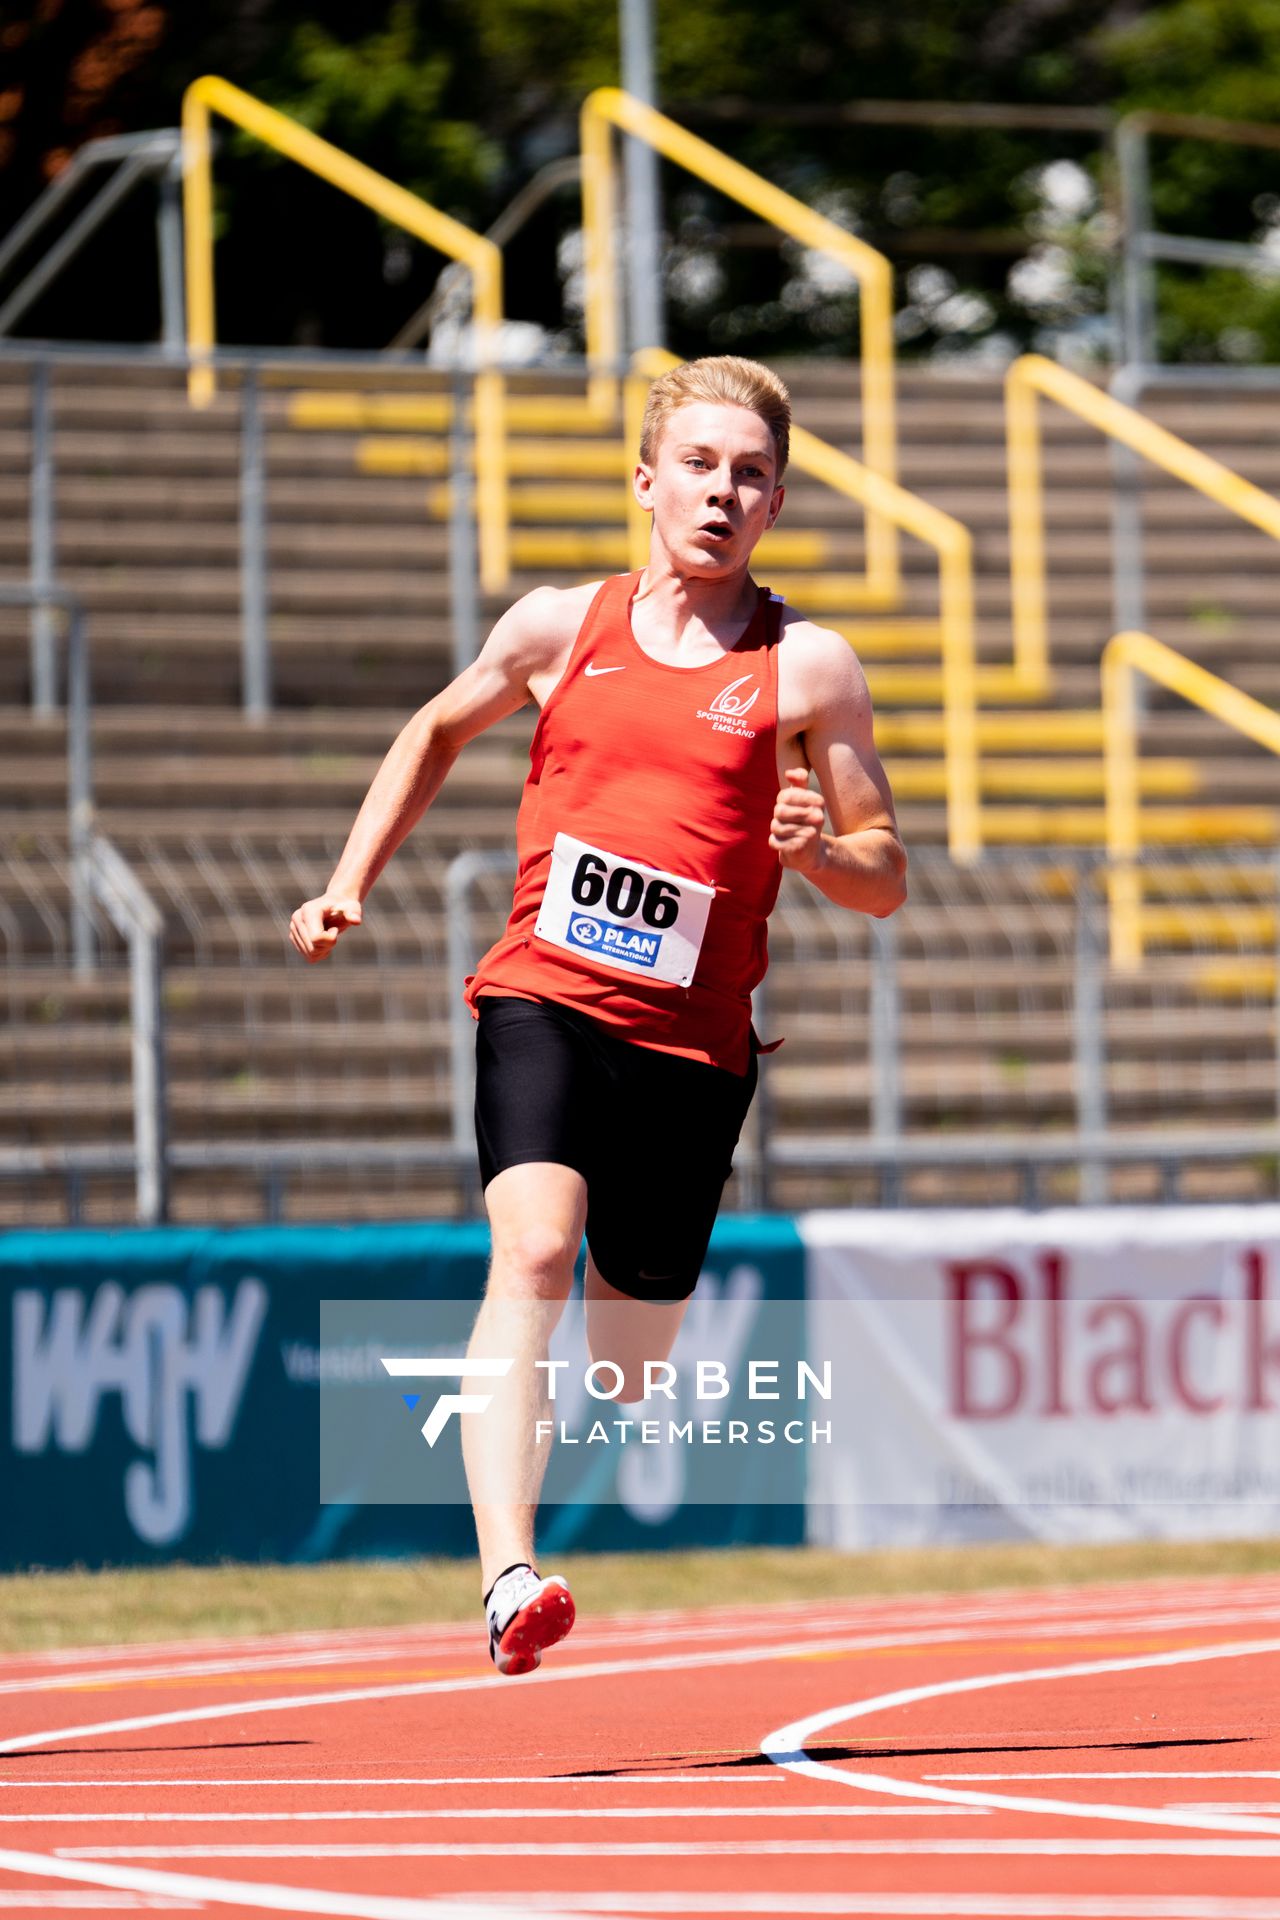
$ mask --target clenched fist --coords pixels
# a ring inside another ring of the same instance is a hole
[[[800,768],[787,768],[784,775],[787,785],[777,794],[768,844],[778,852],[782,865],[802,871],[811,870],[821,864],[823,856],[822,832],[825,810],[823,799],[808,788],[808,770]]]
[[[293,913],[289,926],[289,936],[294,947],[311,964],[328,956],[340,936],[348,927],[361,925],[362,919],[362,903],[357,899],[326,894],[306,902]]]

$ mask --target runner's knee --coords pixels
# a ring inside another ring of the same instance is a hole
[[[523,1226],[513,1232],[501,1234],[495,1232],[489,1288],[507,1293],[516,1292],[532,1297],[565,1297],[571,1288],[574,1268],[580,1242],[556,1226],[538,1223]]]

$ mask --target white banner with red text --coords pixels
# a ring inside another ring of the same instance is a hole
[[[811,1541],[841,1548],[981,1539],[1105,1540],[1250,1537],[1280,1534],[1280,1206],[812,1213],[797,1220],[806,1249],[809,1352],[839,1351],[841,1392],[864,1410],[857,1422],[837,1422],[833,1445],[808,1455],[807,1528]]]

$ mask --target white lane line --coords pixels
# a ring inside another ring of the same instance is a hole
[[[45,1889],[26,1891],[0,1891],[0,1911],[33,1911],[43,1914],[53,1911],[113,1911],[206,1911],[206,1902],[194,1900],[111,1892],[95,1892],[87,1890],[67,1891]]]
[[[11,1736],[0,1742],[0,1755],[69,1740],[195,1723],[256,1713],[507,1688],[510,1680],[491,1671],[428,1681],[400,1682],[317,1693],[242,1699]],[[565,1662],[526,1678],[525,1687],[543,1687],[571,1681],[725,1666],[758,1665],[761,1661],[896,1648],[905,1644],[934,1646],[965,1637],[956,1630],[941,1630],[926,1635],[906,1637],[899,1634],[859,1635],[814,1641],[804,1640],[766,1646],[752,1644],[657,1657],[596,1662]]]
[[[69,1866],[40,1855],[0,1849],[0,1871],[45,1871],[45,1877],[76,1878],[80,1883],[193,1896],[209,1891],[226,1904],[257,1905],[280,1911],[343,1915],[351,1920],[475,1920],[476,1908],[458,1906],[444,1914],[439,1903],[408,1902],[381,1896],[334,1896],[287,1887],[244,1886],[236,1881],[207,1881],[135,1868]],[[63,1729],[0,1743],[0,1752],[77,1737],[227,1717],[231,1714],[312,1705],[331,1706],[355,1699],[387,1698],[469,1690],[504,1682],[499,1675],[476,1680],[420,1683],[217,1705],[81,1729]],[[719,1650],[639,1662],[605,1662],[555,1668],[539,1677],[541,1684],[612,1674],[737,1664],[769,1658],[847,1650],[847,1644],[801,1643],[797,1646]],[[1276,1850],[1270,1843],[1241,1841],[1193,1842],[1166,1842],[1159,1851],[1224,1851],[1239,1857],[1274,1857]],[[739,1842],[722,1849],[729,1852],[807,1850],[806,1843]],[[834,1840],[827,1843],[827,1852],[868,1851],[898,1853],[915,1849],[900,1842],[887,1849]],[[1146,1852],[1151,1842],[1120,1843],[1114,1851]],[[932,1849],[944,1854],[970,1851],[962,1841]],[[974,1846],[974,1853],[991,1852],[992,1844]]]
[[[324,1693],[250,1698],[14,1735],[0,1742],[0,1755],[61,1742],[267,1712],[505,1688],[511,1683],[503,1676],[488,1672],[426,1681],[389,1683],[357,1688],[336,1688]],[[956,1629],[917,1635],[861,1635],[767,1645],[753,1644],[647,1658],[594,1662],[565,1662],[526,1678],[525,1687],[543,1687],[569,1681],[757,1664],[764,1660],[803,1659],[914,1646],[936,1647],[971,1637]],[[1119,1663],[1120,1667],[1161,1664],[1186,1658],[1211,1657],[1196,1649],[1184,1653],[1144,1656]],[[1239,1642],[1228,1651],[1273,1650],[1280,1641]],[[959,1683],[963,1688],[997,1683],[983,1680]],[[919,1697],[931,1697],[932,1689],[926,1689]],[[847,1786],[851,1775],[839,1776]],[[943,1692],[956,1685],[945,1682]]]
[[[1164,1615],[1157,1620],[1119,1615],[1094,1615],[1080,1619],[960,1619],[950,1614],[943,1625],[905,1630],[901,1622],[884,1621],[880,1631],[865,1637],[866,1646],[897,1645],[926,1647],[970,1640],[1087,1640],[1099,1634],[1137,1634],[1150,1641],[1151,1635],[1260,1624],[1256,1609],[1249,1607],[1217,1607]],[[330,1651],[308,1651],[243,1659],[192,1659],[158,1667],[106,1667],[74,1677],[52,1674],[0,1681],[0,1693],[43,1693],[138,1684],[155,1680],[196,1680],[243,1672],[270,1672],[292,1667],[340,1667],[351,1664],[351,1651],[338,1642]],[[467,1627],[455,1647],[373,1647],[355,1659],[355,1666],[376,1659],[445,1659],[474,1647],[477,1631]],[[725,1639],[725,1628],[718,1624],[701,1632],[662,1629],[628,1633],[628,1645],[655,1645]],[[589,1621],[573,1644],[586,1650],[616,1645],[616,1630],[593,1632]],[[865,1635],[865,1625],[836,1616],[813,1624],[847,1636],[852,1632]],[[756,1644],[767,1645],[771,1622],[765,1621],[763,1641],[756,1635]],[[1267,1625],[1280,1610],[1273,1608],[1264,1620]],[[794,1633],[794,1624],[787,1619],[785,1630]]]
[[[1170,1808],[1192,1813],[1252,1813],[1275,1814],[1280,1813],[1280,1802],[1224,1801],[1204,1801],[1200,1802],[1166,1802]]]
[[[279,1886],[252,1880],[231,1880],[139,1868],[76,1861],[0,1848],[0,1870],[140,1893],[317,1916],[332,1916],[334,1920],[527,1920],[527,1908],[500,1904],[460,1903],[452,1900],[419,1899]],[[549,1908],[550,1920],[575,1920],[575,1916]]]
[[[965,1620],[950,1612],[945,1625],[907,1630],[900,1624],[892,1631],[868,1632],[838,1615],[822,1624],[841,1634],[844,1644],[874,1650],[881,1647],[924,1647],[969,1641],[1056,1638],[1088,1638],[1109,1633],[1151,1635],[1258,1623],[1257,1609],[1227,1608],[1181,1612],[1159,1617],[1104,1614],[1081,1618]],[[330,1650],[310,1649],[236,1658],[196,1658],[160,1665],[105,1666],[93,1671],[70,1674],[43,1674],[0,1681],[0,1694],[100,1690],[165,1681],[202,1680],[219,1677],[386,1660],[446,1658],[467,1651],[477,1643],[477,1629],[467,1627],[454,1647],[377,1645],[357,1652],[336,1642]],[[628,1632],[628,1645],[663,1644],[675,1639],[695,1642],[726,1637],[719,1627],[702,1632],[656,1631]],[[593,1631],[590,1623],[575,1635],[574,1647],[586,1651],[615,1646],[616,1631]],[[768,1648],[769,1627],[765,1621],[765,1640],[756,1635],[755,1645]],[[853,1626],[863,1639],[849,1638]],[[794,1633],[793,1622],[781,1624]]]
[[[509,1820],[536,1821],[544,1825],[562,1820],[707,1819],[769,1819],[979,1815],[982,1810],[964,1807],[845,1804],[839,1801],[819,1805],[751,1807],[738,1806],[614,1806],[561,1808],[481,1807],[389,1810],[197,1811],[141,1811],[98,1813],[2,1814],[0,1821],[28,1826],[145,1823],[189,1824],[216,1823],[266,1823],[411,1820],[418,1821]]]
[[[240,1788],[255,1792],[265,1787],[356,1788],[416,1787],[513,1785],[554,1789],[599,1784],[623,1787],[647,1786],[652,1783],[766,1785],[775,1790],[780,1780],[775,1769],[758,1767],[751,1771],[729,1772],[712,1770],[666,1773],[648,1772],[535,1776],[486,1775],[397,1777],[393,1776],[340,1777],[320,1774],[262,1779],[249,1775],[219,1778],[180,1778],[28,1779],[0,1780],[0,1790],[20,1791],[27,1788],[67,1790],[74,1789],[115,1790],[125,1788]]]
[[[587,1915],[622,1914],[649,1920],[658,1914],[767,1914],[857,1916],[973,1916],[975,1920],[1280,1920],[1280,1901],[1266,1896],[1179,1895],[1175,1893],[1124,1895],[925,1893],[822,1893],[791,1891],[775,1893],[706,1891],[630,1894],[603,1891],[552,1895],[525,1892],[520,1898],[532,1914],[551,1904]]]
[[[311,1650],[234,1658],[209,1659],[205,1657],[162,1665],[137,1664],[64,1674],[42,1675],[0,1681],[0,1694],[86,1690],[147,1683],[288,1670],[295,1667],[313,1668],[378,1661],[389,1662],[445,1656],[441,1650],[378,1646],[361,1650],[336,1646],[329,1650]],[[473,1644],[476,1636],[472,1631],[463,1647]]]
[[[1270,1605],[1280,1611],[1280,1578],[1264,1575],[1188,1581],[1171,1574],[1151,1581],[1102,1583],[1084,1589],[1061,1586],[989,1588],[952,1596],[874,1595],[842,1603],[831,1600],[770,1602],[770,1617],[783,1616],[791,1626],[818,1623],[847,1629],[885,1624],[925,1625],[943,1621],[997,1619],[1011,1609],[1018,1623],[1063,1612],[1075,1621],[1100,1612],[1133,1612],[1147,1625],[1162,1606],[1248,1605],[1254,1610]],[[429,1626],[343,1628],[241,1636],[198,1636],[177,1640],[39,1650],[0,1655],[0,1669],[11,1664],[63,1667],[121,1657],[139,1661],[275,1651],[347,1647],[381,1641],[401,1649],[422,1650],[472,1639],[475,1629],[463,1621]],[[745,1619],[759,1625],[759,1606],[716,1608],[711,1629],[706,1626],[707,1609],[642,1609],[608,1616],[610,1631],[620,1626],[669,1628],[678,1624],[737,1636]]]
[[[25,1735],[14,1735],[0,1743],[0,1754],[27,1751],[30,1747],[101,1734],[133,1731],[287,1708],[337,1704],[506,1687],[510,1681],[490,1670],[427,1681],[387,1683],[359,1688],[334,1689],[327,1693],[244,1699]],[[802,1640],[766,1646],[757,1644],[622,1661],[566,1663],[541,1671],[527,1683],[540,1686],[572,1679],[679,1670],[705,1666],[757,1664],[761,1659],[802,1658],[837,1653],[896,1649],[905,1644],[933,1647],[968,1637],[952,1627],[909,1637],[896,1633],[844,1636],[826,1640]]]
[[[1078,1771],[943,1773],[922,1775],[925,1780],[943,1781],[1084,1780],[1280,1780],[1280,1770],[1188,1770],[1170,1769],[1148,1770],[1129,1769],[1125,1770],[1082,1770]]]
[[[95,1861],[122,1859],[299,1859],[724,1857],[800,1855],[812,1859],[815,1843],[810,1839],[770,1840],[592,1842],[356,1843],[162,1847],[58,1848],[57,1859]],[[902,1855],[1047,1857],[1280,1858],[1280,1842],[1245,1839],[1017,1839],[924,1841],[892,1838],[864,1841],[823,1838],[821,1854],[896,1858]]]
[[[1154,1808],[1074,1801],[1040,1796],[968,1792],[866,1772],[856,1772],[809,1759],[804,1747],[816,1734],[895,1707],[1017,1685],[1166,1668],[1227,1658],[1255,1657],[1280,1653],[1280,1639],[1183,1649],[1165,1653],[978,1675],[898,1690],[808,1716],[768,1735],[760,1748],[780,1765],[804,1777],[838,1782],[858,1790],[872,1790],[904,1798],[1072,1818],[1100,1819],[1155,1826],[1196,1827],[1204,1831],[1280,1835],[1280,1821],[1227,1815],[1185,1815]]]

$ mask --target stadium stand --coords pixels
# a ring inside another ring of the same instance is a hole
[[[1012,621],[1005,401],[997,378],[970,370],[900,369],[888,369],[887,264],[871,249],[624,95],[600,93],[584,108],[588,233],[608,252],[607,124],[623,125],[801,241],[827,249],[863,281],[862,366],[830,360],[783,366],[810,449],[793,463],[784,523],[762,548],[758,576],[847,635],[865,663],[913,868],[911,905],[886,930],[835,912],[802,885],[784,887],[761,1023],[790,1042],[769,1065],[759,1124],[773,1152],[744,1154],[739,1198],[794,1207],[875,1197],[984,1200],[1103,1189],[1076,1149],[1036,1167],[1027,1147],[1108,1129],[1134,1148],[1112,1191],[1194,1190],[1196,1146],[1215,1141],[1205,1191],[1269,1193],[1278,1169],[1231,1132],[1275,1119],[1276,766],[1261,746],[1157,688],[1142,711],[1137,767],[1141,845],[1155,851],[1138,884],[1140,966],[1106,967],[1105,778],[1099,661],[1113,629],[1113,448],[1077,412],[1041,407],[1051,671],[1028,675]],[[212,251],[207,170],[187,177],[198,320],[194,377],[145,357],[54,355],[50,365],[57,580],[84,600],[93,650],[96,817],[163,912],[173,1218],[453,1213],[472,1204],[453,1061],[459,952],[448,949],[448,864],[467,852],[488,854],[470,900],[473,943],[500,925],[530,715],[474,743],[376,892],[366,929],[320,971],[291,965],[283,932],[290,907],[324,881],[378,758],[405,717],[450,677],[456,644],[449,524],[460,376],[311,364],[295,356],[258,367],[271,710],[251,716],[242,707],[242,366],[212,374]],[[30,711],[28,613],[0,607],[0,814],[6,879],[0,911],[8,1005],[4,1042],[17,1099],[0,1120],[0,1149],[27,1149],[21,1179],[0,1182],[0,1220],[129,1217],[130,1037],[125,953],[104,924],[95,974],[70,963],[65,724]],[[484,598],[485,621],[534,583],[568,583],[639,562],[626,485],[631,456],[602,366],[612,350],[606,273],[587,307],[592,380],[569,368],[506,376],[510,579]],[[1280,697],[1271,618],[1280,544],[1158,469],[1144,470],[1145,622],[1163,642],[1270,705]],[[223,81],[188,91],[193,127],[218,112],[466,262],[493,317],[502,311],[495,249]],[[1280,477],[1265,425],[1280,395],[1181,392],[1151,399],[1147,413],[1266,490]],[[11,580],[31,572],[32,366],[12,352],[0,361],[0,567]],[[944,630],[966,650],[972,545],[977,769],[966,801],[945,706]],[[905,488],[898,534],[881,518],[870,547],[852,467],[860,457]],[[1185,1143],[1186,1168],[1141,1147],[1160,1128]],[[70,1146],[98,1151],[98,1171],[68,1175],[58,1156]],[[492,522],[481,512],[482,571],[494,573]],[[953,564],[944,601],[938,559],[947,538]]]
[[[53,376],[59,573],[87,602],[94,660],[96,783],[101,822],[166,910],[170,1115],[174,1142],[448,1139],[450,999],[440,894],[442,867],[459,850],[508,846],[529,728],[523,716],[470,748],[371,912],[369,938],[314,974],[286,965],[282,927],[293,901],[322,881],[380,753],[404,716],[448,677],[450,652],[443,414],[437,435],[324,421],[315,381],[266,379],[270,630],[278,710],[258,724],[239,712],[238,403],[234,388],[193,414],[177,374],[68,364]],[[865,659],[916,876],[899,943],[900,1123],[911,1133],[1065,1128],[1072,1122],[1076,872],[1068,859],[997,858],[972,875],[946,863],[933,555],[904,542],[905,606],[890,617],[840,607],[831,582],[860,568],[863,537],[846,501],[796,475],[775,562],[760,573],[806,603],[806,570]],[[1275,921],[1270,860],[1214,855],[1215,842],[1271,846],[1277,793],[1274,761],[1204,715],[1154,696],[1143,726],[1144,828],[1181,848],[1149,880],[1166,898],[1141,977],[1107,981],[1110,1118],[1115,1127],[1243,1125],[1275,1113],[1270,1031]],[[993,378],[906,371],[899,382],[902,482],[964,522],[975,535],[984,791],[993,842],[1102,839],[1098,658],[1111,626],[1107,446],[1068,415],[1045,418],[1054,681],[1031,710],[1009,685],[1008,558],[1001,393]],[[121,1140],[130,1115],[125,981],[118,967],[76,982],[50,930],[65,907],[65,729],[28,713],[26,614],[4,611],[1,803],[5,831],[10,1067],[24,1094],[7,1126],[12,1145]],[[771,1125],[794,1144],[769,1193],[784,1205],[872,1196],[872,1171],[804,1162],[804,1141],[865,1135],[877,1089],[866,1029],[874,966],[867,927],[840,923],[793,889],[776,928],[768,1020],[789,1042],[770,1070]],[[1164,639],[1268,702],[1280,697],[1270,635],[1276,556],[1265,537],[1155,474],[1147,498],[1148,622]],[[615,433],[580,441],[527,434],[513,487],[517,591],[626,565],[622,452]],[[465,1199],[448,1169],[371,1173],[294,1175],[275,1204],[293,1214],[455,1210]],[[1151,411],[1265,487],[1277,480],[1258,399],[1178,395]],[[12,574],[27,564],[29,370],[8,362],[0,375],[0,554]],[[800,421],[851,452],[857,444],[857,387],[848,369],[788,366]],[[257,1215],[265,1204],[258,1174],[176,1176],[174,1217]],[[927,1198],[1016,1195],[1013,1166],[918,1173],[911,1190]],[[0,1192],[7,1218],[62,1218],[66,1182],[54,1174]],[[122,1177],[91,1181],[83,1205],[127,1216],[130,1183]],[[1231,1176],[1236,1190],[1264,1189],[1272,1171],[1246,1162]],[[476,936],[501,912],[495,880]],[[1217,916],[1186,912],[1187,898],[1218,902]]]

